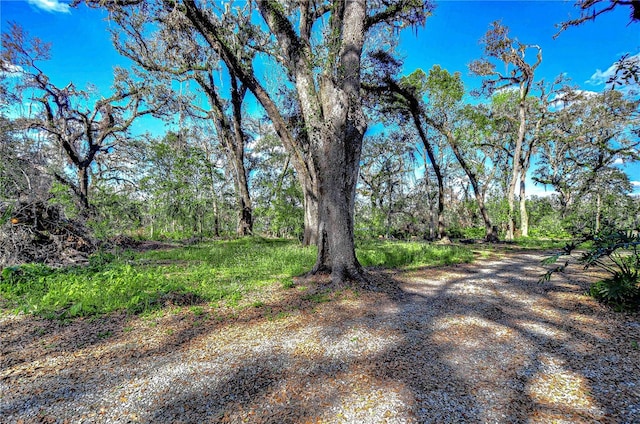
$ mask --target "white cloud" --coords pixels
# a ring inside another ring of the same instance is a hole
[[[601,69],[597,69],[595,73],[585,82],[592,85],[602,85],[606,84],[609,79],[615,75],[617,68],[617,62],[616,62],[603,71]],[[640,53],[637,54],[629,57],[625,60],[639,62],[640,60]]]
[[[64,13],[71,13],[69,4],[61,2],[60,0],[28,0],[28,3],[38,8],[51,13],[57,12]]]
[[[561,109],[577,101],[591,97],[597,96],[599,94],[597,92],[585,90],[573,90],[569,92],[561,92],[553,96],[550,100],[550,108],[557,109]],[[568,99],[566,98],[571,97]]]
[[[550,188],[543,187],[539,185],[529,185],[526,190],[526,198],[530,200],[533,196],[540,197],[548,197],[558,193],[554,189]]]
[[[22,67],[3,61],[0,61],[0,75],[10,77],[17,77],[21,75],[24,71]]]
[[[640,181],[630,181],[630,183],[633,187],[637,187],[640,188]]]
[[[624,164],[624,160],[621,158],[616,158],[613,163],[613,165],[622,165]]]
[[[597,69],[595,73],[585,82],[592,85],[602,85],[606,83],[614,74],[616,69],[616,64],[612,65],[604,71]]]

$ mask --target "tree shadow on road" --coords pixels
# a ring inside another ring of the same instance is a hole
[[[17,393],[4,397],[0,415],[12,419],[19,417],[49,417],[60,420],[85,416],[96,422],[256,422],[260,423],[313,422],[496,422],[605,421],[631,422],[640,405],[633,384],[639,384],[638,354],[630,342],[640,339],[637,316],[617,316],[582,296],[584,283],[573,281],[576,275],[542,286],[536,282],[543,269],[538,265],[539,255],[514,253],[499,260],[406,272],[372,270],[372,291],[350,289],[327,291],[322,281],[308,282],[244,309],[167,311],[157,318],[129,317],[102,324],[78,322],[45,337],[50,341],[60,340],[57,348],[32,350],[35,356],[13,363],[3,360],[1,390],[7,395],[10,387]],[[29,343],[38,344],[38,331],[34,331]],[[87,342],[73,344],[73,334]]]

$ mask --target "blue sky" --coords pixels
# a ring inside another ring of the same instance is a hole
[[[602,15],[595,20],[565,31],[554,41],[553,36],[557,31],[556,24],[578,14],[572,1],[543,1],[539,0],[519,1],[469,1],[447,0],[436,2],[437,7],[424,28],[402,34],[400,50],[405,57],[405,70],[409,72],[419,67],[427,71],[436,63],[451,72],[460,71],[468,88],[479,85],[479,79],[468,75],[467,66],[471,60],[480,57],[482,50],[479,40],[494,20],[499,20],[511,29],[511,34],[523,43],[540,45],[543,50],[543,61],[535,77],[550,80],[563,72],[583,90],[603,91],[607,73],[613,64],[622,54],[629,53],[633,55],[640,53],[640,23],[629,24],[629,9],[620,7],[613,12]],[[52,59],[42,66],[56,84],[64,85],[73,80],[79,88],[92,83],[107,94],[112,78],[112,70],[115,65],[127,66],[127,62],[114,51],[107,30],[109,24],[104,13],[84,7],[70,9],[64,0],[0,0],[1,28],[3,32],[8,28],[8,22],[14,21],[22,26],[32,35],[52,43]],[[640,163],[625,166],[630,178],[636,183],[635,192],[640,194]]]

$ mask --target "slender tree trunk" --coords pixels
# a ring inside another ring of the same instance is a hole
[[[318,227],[319,223],[318,216],[319,212],[318,191],[310,177],[301,176],[299,175],[298,179],[302,185],[303,193],[304,221],[304,227],[302,245],[305,246],[312,246],[318,244]]]
[[[595,226],[595,231],[596,233],[600,231],[601,223],[602,204],[602,200],[601,193],[597,191],[596,196],[596,205]]]
[[[239,217],[237,227],[237,232],[238,236],[247,236],[253,234],[253,222],[251,202],[249,197],[243,194],[240,198],[239,207]]]
[[[513,166],[511,178],[508,189],[508,204],[509,208],[508,215],[508,226],[505,240],[513,241],[515,234],[515,191],[521,171],[521,164],[522,148],[525,136],[526,126],[526,104],[527,84],[524,82],[520,82],[520,97],[518,113],[520,122],[519,125],[513,159]]]
[[[230,72],[231,76],[231,101],[233,109],[231,131],[232,129],[232,145],[234,156],[236,160],[235,169],[237,175],[236,179],[239,191],[238,195],[239,199],[239,219],[237,227],[237,235],[242,236],[252,235],[253,231],[252,203],[248,185],[247,172],[244,161],[245,135],[242,126],[242,103],[247,90],[245,86],[239,87],[237,78],[233,72]]]
[[[409,108],[411,112],[414,124],[422,141],[433,169],[436,176],[438,187],[437,231],[437,239],[445,237],[446,233],[444,219],[444,200],[445,194],[444,181],[440,166],[437,160],[433,149],[422,124],[421,111],[421,107],[418,100],[413,94],[401,87],[394,80],[388,80],[387,82],[392,90],[404,97],[409,104]],[[426,117],[427,121],[433,125],[433,122]]]
[[[230,117],[226,112],[218,93],[211,74],[209,74],[207,79],[201,76],[195,77],[199,84],[208,95],[216,129],[225,149],[232,168],[237,206],[238,219],[236,229],[237,235],[241,237],[251,235],[253,231],[252,203],[248,186],[247,173],[244,162],[245,136],[242,127],[242,104],[246,91],[246,86],[239,87],[236,75],[231,71],[231,96],[232,112]]]
[[[318,206],[317,189],[314,187],[312,179],[307,172],[300,173],[296,172],[297,177],[302,189],[303,196],[304,225],[303,230],[302,245],[305,246],[315,245],[317,243],[318,225]],[[291,155],[288,155],[283,168],[281,176],[278,183],[278,191],[282,189],[283,180],[291,160]]]
[[[219,208],[217,200],[214,197],[213,206],[213,211],[214,217],[213,228],[215,238],[220,236],[220,227],[219,212]]]
[[[525,185],[526,175],[524,167],[523,168],[520,176],[519,203],[520,209],[521,229],[521,233],[522,237],[528,237],[528,214],[526,206],[526,187]]]
[[[430,162],[436,176],[438,188],[437,228],[437,239],[442,239],[446,234],[444,219],[444,198],[445,192],[443,177],[441,170],[433,149],[422,126],[418,106],[417,104],[411,107],[414,123],[417,129],[426,151]]]
[[[241,237],[251,235],[253,232],[253,227],[252,204],[250,195],[244,166],[237,163],[234,165],[236,194],[238,209],[237,235]],[[233,156],[235,157],[237,162],[243,161],[243,153],[239,158],[237,154]]]
[[[482,192],[479,187],[477,179],[460,151],[454,136],[449,132],[444,132],[456,158],[467,176],[468,177],[473,189],[475,197],[477,203],[484,223],[486,234],[485,239],[490,242],[494,242],[498,241],[498,236],[495,231],[484,202],[484,197]]]

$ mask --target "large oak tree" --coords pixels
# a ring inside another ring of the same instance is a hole
[[[183,19],[209,46],[256,98],[266,111],[283,143],[289,151],[305,192],[305,202],[316,200],[317,210],[312,212],[318,222],[309,224],[317,233],[318,257],[312,273],[330,272],[333,281],[338,282],[348,279],[362,279],[362,269],[355,255],[354,238],[354,212],[355,192],[363,139],[367,124],[362,108],[361,89],[362,56],[367,34],[381,26],[398,30],[406,26],[423,24],[431,7],[430,3],[417,0],[355,0],[282,2],[273,0],[250,2],[250,15],[238,13],[230,2],[221,9],[213,2],[191,0],[175,1],[164,0],[160,4]],[[258,78],[253,61],[247,59],[246,49],[257,48],[284,69],[290,84],[295,87],[305,134],[296,138],[273,97]],[[140,8],[153,2],[96,0],[91,3],[108,8],[113,13],[135,4]],[[238,38],[239,34],[252,34],[248,42]],[[169,20],[160,24],[171,25]]]

